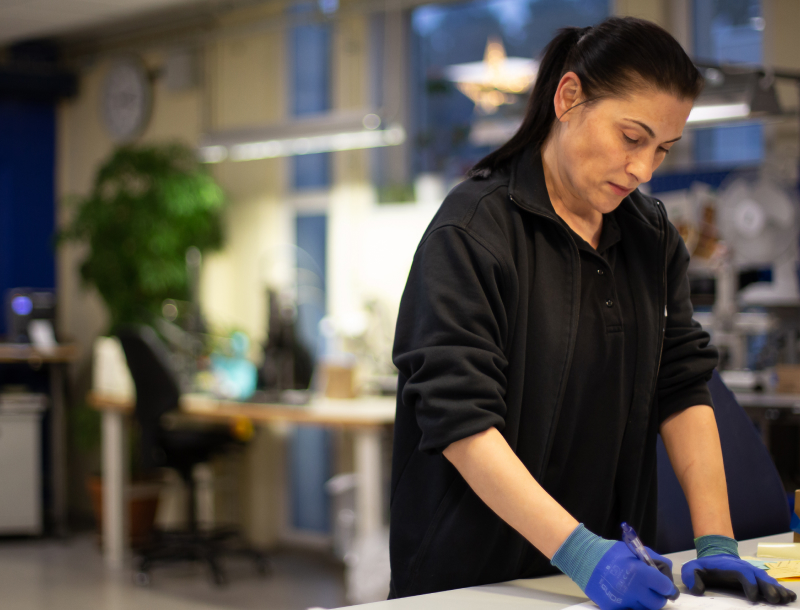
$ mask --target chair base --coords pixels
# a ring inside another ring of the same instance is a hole
[[[150,585],[150,573],[152,568],[160,564],[168,564],[186,561],[198,561],[207,565],[214,583],[219,586],[227,585],[227,576],[220,562],[223,556],[241,556],[249,558],[255,563],[258,574],[265,577],[270,567],[268,557],[245,542],[236,530],[229,528],[216,528],[208,531],[195,530],[173,531],[156,531],[150,544],[139,551],[139,560],[135,583],[144,586]]]

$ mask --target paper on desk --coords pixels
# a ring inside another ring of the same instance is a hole
[[[663,610],[732,610],[757,609],[762,608],[765,610],[770,609],[774,610],[774,607],[767,604],[757,603],[752,603],[744,599],[725,597],[715,597],[707,595],[701,596],[696,596],[683,592],[676,601],[668,601]],[[591,602],[585,602],[570,607],[564,610],[598,610],[598,606]]]
[[[785,561],[770,562],[766,562],[768,575],[776,579],[783,580],[787,579],[800,578],[800,561],[796,560],[783,560]]]
[[[741,556],[740,558],[745,561],[746,561],[755,567],[765,570],[768,570],[767,563],[771,561],[771,560],[749,556]]]

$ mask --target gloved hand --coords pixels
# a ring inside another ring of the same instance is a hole
[[[672,562],[647,549],[659,569],[654,568],[637,558],[623,542],[613,542],[594,535],[581,524],[570,535],[555,554],[551,562],[576,582],[587,595],[603,610],[617,610],[628,608],[635,610],[658,610],[666,604],[667,599],[676,599],[679,593],[672,580]]]
[[[748,601],[755,602],[761,596],[770,604],[783,604],[795,601],[797,597],[795,593],[781,585],[764,571],[739,558],[738,553],[738,545],[735,540],[724,536],[704,536],[695,540],[698,556],[696,560],[689,561],[682,566],[681,577],[683,582],[693,595],[702,595],[708,587],[742,589]]]

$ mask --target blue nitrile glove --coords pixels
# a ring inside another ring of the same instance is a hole
[[[672,580],[672,562],[648,549],[648,553],[659,568],[654,568],[637,558],[624,543],[607,540],[593,534],[580,524],[570,535],[552,558],[551,562],[580,586],[582,591],[603,610],[618,610],[627,608],[635,610],[658,610],[666,604],[667,599],[675,599],[679,594]]]
[[[748,601],[755,602],[761,596],[770,604],[783,604],[795,601],[797,597],[795,593],[781,585],[764,571],[739,558],[737,541],[724,536],[709,535],[695,539],[698,558],[683,564],[681,572],[682,581],[693,595],[702,595],[708,587],[713,588],[742,589]]]

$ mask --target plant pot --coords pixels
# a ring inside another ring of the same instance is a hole
[[[130,482],[126,490],[127,505],[129,542],[132,548],[140,548],[147,545],[153,532],[161,485],[158,481],[150,479]],[[90,495],[98,532],[98,542],[102,547],[103,499],[103,485],[101,476],[90,476],[87,481],[87,489]]]

